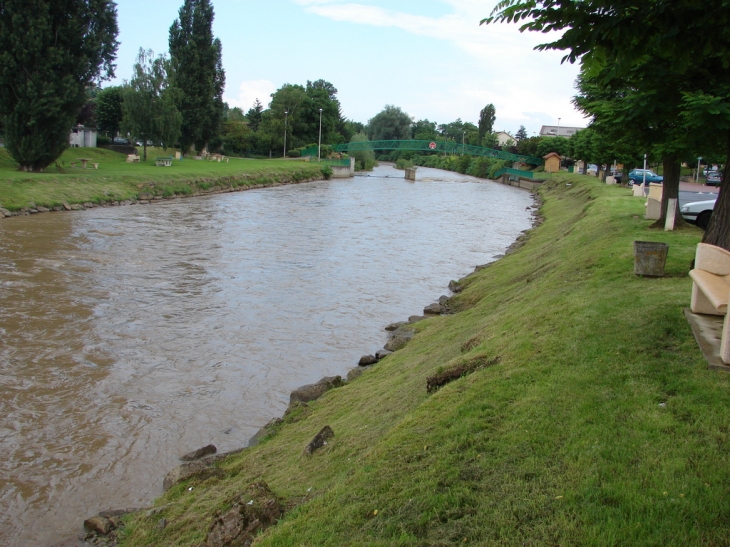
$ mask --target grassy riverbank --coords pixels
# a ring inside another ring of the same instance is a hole
[[[524,247],[464,281],[465,290],[453,300],[460,313],[417,323],[418,334],[405,348],[389,356],[349,384],[333,390],[290,419],[260,445],[218,464],[224,476],[190,480],[173,487],[156,504],[164,507],[158,514],[143,514],[128,520],[122,545],[196,545],[203,541],[215,511],[225,511],[252,480],[263,479],[291,509],[257,541],[257,546],[428,545],[727,545],[730,541],[730,375],[708,371],[681,311],[689,304],[690,281],[686,274],[701,232],[693,227],[674,233],[652,230],[642,216],[643,200],[630,197],[630,189],[599,185],[595,178],[565,175],[553,177],[543,188],[545,222],[531,234]],[[663,241],[671,245],[664,279],[639,278],[633,274],[633,240]],[[428,376],[463,363],[483,367],[429,394],[425,389]],[[311,457],[302,455],[307,442],[326,424],[336,435]]]
[[[52,208],[63,203],[71,204],[92,203],[97,204],[136,199],[142,195],[171,197],[175,195],[190,195],[215,189],[236,188],[249,185],[299,181],[322,178],[321,168],[313,163],[285,160],[250,160],[234,158],[222,163],[187,159],[182,162],[173,161],[172,167],[155,167],[156,156],[170,156],[171,150],[148,149],[148,162],[127,163],[125,155],[98,148],[73,148],[66,150],[56,166],[52,165],[43,173],[25,173],[17,171],[15,164],[4,148],[0,148],[0,206],[11,211],[19,211],[34,205]],[[80,167],[79,158],[87,158],[100,165],[98,169]],[[76,167],[71,167],[71,162],[76,162]]]

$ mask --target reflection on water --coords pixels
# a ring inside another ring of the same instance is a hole
[[[274,188],[149,205],[17,218],[0,222],[0,417],[0,545],[47,544],[74,533],[83,519],[102,509],[145,505],[161,492],[162,478],[182,454],[211,442],[222,451],[239,448],[272,417],[284,413],[290,390],[328,375],[346,374],[362,354],[377,351],[387,341],[382,326],[414,314],[446,292],[445,285],[498,255],[529,225],[530,195],[523,191],[446,172],[419,168],[419,183],[404,182],[402,172],[383,166],[367,177]]]

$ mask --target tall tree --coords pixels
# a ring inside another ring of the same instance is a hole
[[[412,120],[410,116],[398,107],[391,105],[386,105],[382,111],[375,116],[369,121],[367,130],[370,140],[395,140],[410,139]]]
[[[246,117],[242,109],[239,107],[228,108],[227,103],[224,110],[225,116],[225,121],[229,121],[240,122],[246,121]]]
[[[253,106],[247,111],[246,116],[249,123],[249,127],[255,132],[257,131],[261,123],[262,117],[263,107],[261,103],[257,97]]]
[[[556,31],[557,40],[536,46],[540,50],[549,49],[567,51],[563,61],[581,62],[584,80],[618,94],[626,92],[640,112],[630,113],[623,109],[625,115],[644,119],[639,131],[655,134],[654,149],[663,156],[664,168],[663,217],[666,210],[667,200],[678,194],[679,161],[692,148],[711,145],[682,114],[686,105],[685,94],[703,91],[711,95],[720,96],[716,90],[726,89],[730,79],[728,60],[730,53],[730,3],[726,0],[708,0],[703,2],[666,0],[502,0],[482,23],[522,21],[521,29],[542,32]],[[715,214],[705,235],[705,241],[730,249],[730,214]],[[730,181],[725,177],[716,206],[730,208]],[[723,130],[717,138],[730,142],[730,119],[722,123]],[[653,110],[663,118],[650,119]],[[713,221],[722,223],[716,230],[712,225]],[[655,131],[659,125],[663,125],[666,131]],[[632,132],[636,129],[625,125]]]
[[[41,171],[57,159],[69,145],[69,132],[86,99],[86,89],[95,81],[113,76],[117,42],[116,4],[111,0],[0,0],[0,114],[5,130],[6,149],[23,171]]]
[[[485,136],[486,135],[493,132],[493,127],[496,117],[496,110],[493,104],[490,103],[483,108],[480,113],[478,128],[478,139],[480,146],[483,141]]]
[[[96,114],[97,126],[99,130],[106,133],[112,137],[114,137],[118,134],[123,116],[122,107],[123,99],[122,86],[111,86],[101,90],[96,97]]]
[[[412,125],[412,138],[416,140],[428,140],[432,141],[438,138],[437,126],[437,122],[432,122],[427,119],[419,120]]]
[[[341,111],[341,105],[337,96],[337,90],[333,84],[321,79],[313,82],[307,80],[306,91],[309,100],[304,106],[303,116],[306,128],[300,136],[307,143],[313,143],[318,142],[320,108],[322,116],[322,141],[333,144],[345,141],[345,121]]]
[[[151,50],[146,51],[140,49],[137,62],[134,66],[134,75],[123,91],[123,110],[124,116],[122,126],[136,139],[142,141],[144,162],[147,158],[147,145],[148,141],[166,148],[173,145],[180,134],[182,117],[175,104],[179,91],[169,85],[168,74],[169,61],[162,55],[156,58]]]
[[[223,116],[223,104],[222,96],[225,85],[225,74],[222,64],[222,47],[219,39],[213,38],[212,27],[214,12],[210,0],[185,0],[179,11],[179,18],[175,20],[169,31],[169,48],[172,64],[174,86],[181,90],[178,106],[183,118],[180,141],[184,154],[194,145],[203,149],[212,138],[220,133]]]
[[[516,134],[515,135],[515,139],[518,143],[528,137],[526,129],[524,125],[520,125],[518,130]]]

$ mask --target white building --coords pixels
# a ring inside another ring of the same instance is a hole
[[[505,145],[512,146],[516,144],[514,137],[505,131],[500,131],[496,133],[498,141],[500,147]]]
[[[97,128],[90,128],[80,125],[79,125],[72,128],[69,139],[71,147],[97,147]]]
[[[556,136],[565,137],[569,138],[573,136],[579,131],[586,128],[581,127],[559,126],[554,126],[542,125],[539,136]]]

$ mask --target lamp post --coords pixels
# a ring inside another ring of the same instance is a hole
[[[322,122],[322,113],[323,109],[321,107],[319,110],[320,117],[319,115],[319,129],[318,150],[318,161],[321,161],[321,144]]]
[[[287,125],[288,115],[288,111],[285,111],[285,122],[284,141],[284,150],[283,157],[286,158],[286,151],[287,131]]]
[[[558,117],[558,124],[557,128],[556,137],[559,136],[560,124],[561,119],[562,118]]]

